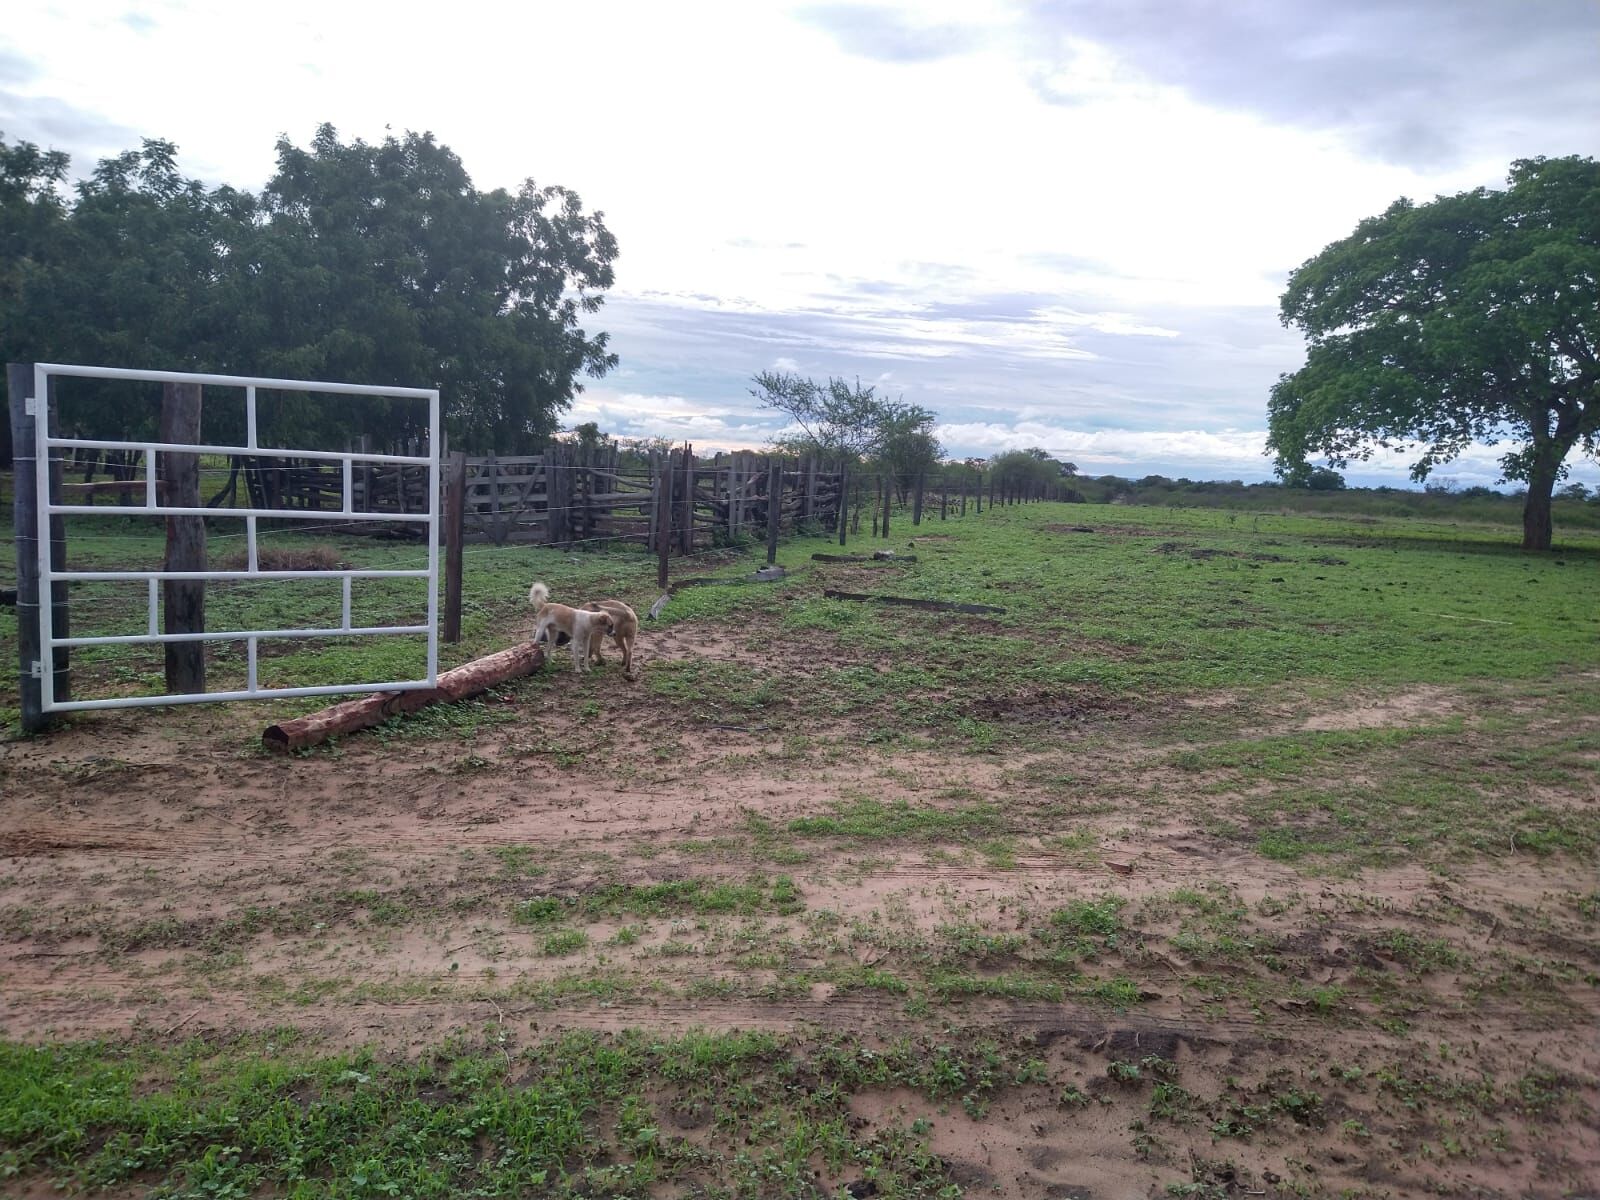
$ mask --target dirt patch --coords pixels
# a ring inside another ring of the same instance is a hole
[[[1300,728],[1310,731],[1331,731],[1403,727],[1430,720],[1443,719],[1461,712],[1460,698],[1454,693],[1445,688],[1421,687],[1388,697],[1362,701],[1343,700],[1337,709],[1314,714],[1304,720]],[[1338,633],[1338,627],[1330,627],[1325,632]]]
[[[875,1131],[927,1123],[930,1149],[972,1192],[1029,1197],[1150,1195],[1192,1181],[1218,1195],[1373,1188],[1392,1194],[1560,1194],[1600,1170],[1593,1015],[1592,865],[1578,856],[1537,856],[1512,845],[1440,872],[1421,860],[1345,878],[1266,859],[1220,822],[1237,796],[1207,792],[1208,778],[1151,765],[1183,738],[1237,739],[1242,721],[1274,734],[1420,723],[1507,704],[1505,696],[1416,687],[1387,697],[1340,697],[1307,715],[1305,697],[1227,692],[1128,701],[1091,689],[1038,687],[969,704],[967,716],[1029,731],[1003,754],[870,741],[850,722],[805,721],[801,746],[761,729],[772,717],[729,702],[735,682],[713,682],[692,700],[651,691],[649,671],[693,659],[781,677],[789,690],[820,686],[819,663],[861,663],[860,651],[819,631],[790,639],[770,616],[733,624],[683,623],[647,632],[643,683],[552,675],[510,695],[494,720],[425,738],[363,736],[303,759],[258,756],[259,711],[220,709],[85,716],[51,737],[0,745],[0,790],[7,799],[0,963],[8,1000],[0,1031],[13,1038],[229,1036],[292,1025],[331,1049],[373,1044],[394,1055],[425,1054],[458,1031],[497,1029],[508,1053],[564,1030],[757,1030],[887,1044],[903,1036],[1023,1047],[1028,1061],[988,1087],[971,1071],[937,1097],[867,1088],[851,1112]],[[855,814],[903,828],[818,825]],[[747,730],[712,728],[715,702]],[[1463,1153],[1435,1154],[1448,1136]]]

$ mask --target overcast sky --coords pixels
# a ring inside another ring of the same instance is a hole
[[[77,171],[150,135],[176,141],[186,173],[256,189],[269,177],[280,132],[303,144],[324,120],[348,138],[429,129],[460,155],[480,188],[559,182],[602,212],[621,243],[616,285],[595,325],[611,330],[621,369],[590,385],[571,415],[624,435],[667,434],[706,449],[761,444],[779,425],[747,396],[749,376],[766,368],[859,378],[940,413],[942,440],[958,456],[1038,444],[1092,472],[1262,478],[1266,394],[1278,374],[1301,364],[1301,340],[1278,325],[1275,302],[1291,269],[1394,200],[1501,183],[1512,158],[1600,153],[1600,4],[1593,0],[918,0],[914,3],[476,3],[416,6],[280,0],[273,4],[12,0],[0,29],[0,131],[72,153]],[[1480,447],[1438,474],[1464,484],[1494,481],[1498,451]],[[1403,462],[1352,470],[1352,480],[1403,482]]]

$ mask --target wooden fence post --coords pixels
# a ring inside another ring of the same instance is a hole
[[[459,643],[461,636],[461,612],[466,481],[466,456],[464,452],[451,452],[448,461],[444,502],[444,516],[446,543],[446,569],[442,639],[449,644]]]
[[[893,477],[880,476],[883,493],[882,524],[882,536],[885,540],[889,537],[890,519],[890,508],[893,498]]]
[[[696,530],[694,517],[696,470],[692,445],[686,443],[683,450],[683,491],[680,535],[680,544],[681,552],[686,555],[693,553]]]
[[[376,498],[373,492],[374,467],[370,461],[365,461],[361,468],[362,500],[361,511],[371,512],[377,510]],[[360,437],[358,443],[361,453],[371,453],[371,435],[363,433]]]
[[[672,540],[673,474],[670,451],[663,451],[660,457],[655,479],[657,510],[656,528],[658,561],[657,570],[657,587],[664,589],[668,586],[668,561]]]
[[[948,493],[948,482],[942,473],[941,476],[940,521],[946,520],[948,513],[949,498]]]
[[[200,444],[202,388],[199,384],[166,383],[163,387],[159,437],[164,443]],[[166,552],[162,569],[173,571],[204,571],[207,564],[205,518],[198,516],[178,516],[166,518]],[[164,631],[169,634],[199,633],[205,630],[205,580],[163,580]],[[192,694],[205,692],[205,645],[203,641],[165,642],[165,685],[171,694]],[[165,484],[164,503],[171,507],[201,507],[198,453],[163,451],[160,458],[161,474]]]
[[[783,481],[782,458],[778,456],[768,456],[767,523],[767,547],[766,562],[771,566],[775,561],[783,498]]]
[[[42,679],[32,675],[35,661],[53,672],[53,694],[58,701],[70,699],[70,648],[56,647],[51,663],[43,664],[40,637],[40,593],[37,497],[36,420],[52,420],[55,409],[53,380],[46,396],[37,399],[38,417],[26,415],[26,400],[33,398],[34,368],[32,363],[7,364],[7,381],[14,470],[13,524],[16,554],[19,687],[22,731],[30,734],[46,728],[50,720],[42,711]],[[67,582],[53,583],[50,598],[53,634],[57,639],[70,636]],[[49,555],[53,570],[66,570],[64,516],[49,517]],[[62,466],[58,455],[42,465],[47,472],[47,495],[50,503],[61,503]]]
[[[841,547],[846,546],[849,517],[848,490],[849,475],[845,460],[840,459],[837,508],[837,522],[838,542]]]

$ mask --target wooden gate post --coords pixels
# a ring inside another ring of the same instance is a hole
[[[783,474],[781,457],[769,455],[768,462],[767,526],[767,547],[766,562],[771,566],[775,561],[783,497]]]
[[[191,383],[167,383],[163,385],[160,431],[161,442],[198,444],[201,439],[202,387]],[[164,631],[169,634],[199,633],[205,630],[205,580],[163,580]],[[204,571],[207,565],[205,524],[201,516],[178,516],[166,518],[166,551],[163,569],[171,571]],[[170,694],[192,694],[205,692],[205,645],[204,641],[164,642],[166,687]],[[172,507],[201,507],[198,453],[163,451],[159,462],[165,485],[164,503]]]
[[[446,540],[446,571],[442,638],[447,643],[459,643],[461,636],[461,614],[466,476],[466,456],[464,452],[451,452],[448,461],[444,502],[444,529]]]
[[[27,415],[26,400],[33,398],[34,368],[32,363],[6,365],[14,471],[13,526],[16,555],[19,685],[22,731],[31,734],[46,728],[50,719],[42,712],[42,678],[33,675],[33,664],[41,663],[40,592],[37,493],[36,420],[53,420],[55,406],[53,384],[38,406],[39,417]],[[70,636],[67,583],[58,581],[52,585],[50,601],[53,635],[58,638]],[[57,646],[48,668],[53,672],[53,694],[57,700],[70,699],[70,649]],[[66,570],[64,516],[49,517],[49,551],[53,570]],[[58,457],[47,463],[47,495],[50,503],[60,503],[62,468]]]

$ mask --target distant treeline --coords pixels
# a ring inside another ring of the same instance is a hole
[[[1479,485],[1456,490],[1439,485],[1420,490],[1391,487],[1294,487],[1275,482],[1205,481],[1150,475],[1137,479],[1104,475],[1096,477],[1077,476],[1069,482],[1085,502],[1266,511],[1283,509],[1378,517],[1418,517],[1441,520],[1515,524],[1521,520],[1525,490],[1502,492]],[[1558,491],[1554,504],[1561,521],[1573,526],[1600,528],[1600,491],[1592,492],[1576,483]]]

